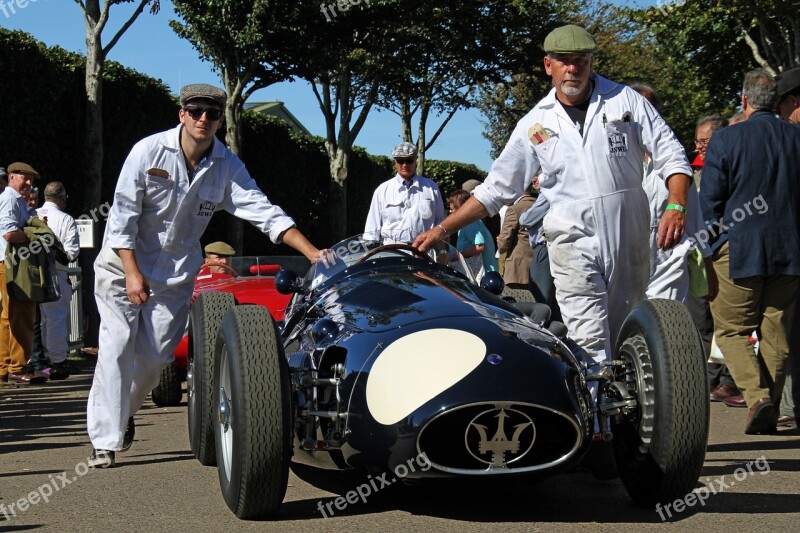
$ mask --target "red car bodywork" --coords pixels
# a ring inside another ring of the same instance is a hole
[[[264,263],[270,259],[259,257],[238,257],[233,259],[232,267],[238,267],[236,276],[230,273],[209,273],[205,266],[196,278],[192,301],[200,294],[204,292],[227,292],[233,294],[239,303],[254,304],[266,307],[276,321],[284,318],[284,310],[291,299],[291,295],[281,295],[275,288],[275,276],[281,268],[278,264]],[[175,359],[172,364],[183,369],[187,369],[188,353],[188,332],[183,337],[174,352]]]

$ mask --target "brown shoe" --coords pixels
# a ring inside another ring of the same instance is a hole
[[[784,415],[779,417],[777,421],[777,426],[792,428],[793,429],[798,427],[795,416]]]
[[[735,396],[730,396],[722,400],[724,404],[729,407],[739,407],[743,408],[748,406],[747,405],[743,395],[739,394],[741,395]]]
[[[43,383],[47,381],[47,375],[39,371],[31,371],[26,369],[19,373],[8,373],[8,381],[11,383],[19,383],[28,384]]]
[[[726,400],[725,399],[730,397],[741,396],[741,392],[735,387],[727,385],[720,385],[710,393],[709,400],[718,402]]]
[[[745,428],[745,434],[751,435],[758,434],[775,434],[777,431],[776,425],[778,417],[778,413],[776,407],[769,398],[762,398],[756,402],[749,410],[748,419]]]

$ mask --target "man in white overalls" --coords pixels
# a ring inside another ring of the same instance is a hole
[[[310,243],[281,208],[272,204],[249,175],[243,163],[214,137],[221,124],[227,93],[210,85],[196,84],[181,88],[179,124],[176,128],[147,137],[134,146],[121,171],[107,225],[102,248],[95,263],[96,282],[95,295],[101,320],[98,359],[87,409],[88,432],[94,449],[88,465],[103,467],[114,466],[116,452],[131,447],[134,431],[133,415],[140,408],[146,396],[158,383],[161,369],[172,360],[172,353],[185,331],[195,275],[203,261],[199,240],[214,212],[223,209],[254,224],[275,243],[284,242],[315,262],[323,254]]]
[[[437,227],[419,237],[415,243],[426,249],[436,240],[476,219],[497,213],[501,207],[519,196],[538,173],[542,193],[551,206],[543,224],[559,306],[571,338],[597,363],[610,358],[613,343],[629,311],[644,297],[649,275],[649,212],[647,198],[642,187],[644,153],[652,158],[654,169],[665,179],[670,195],[659,229],[658,246],[667,249],[681,241],[685,231],[685,214],[691,169],[681,144],[654,108],[637,92],[592,73],[592,59],[597,43],[584,28],[570,25],[554,29],[544,41],[544,66],[555,87],[517,125],[501,155],[495,161],[484,183],[475,189],[471,200]]]

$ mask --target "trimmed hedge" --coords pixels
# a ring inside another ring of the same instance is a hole
[[[84,56],[57,47],[49,48],[25,32],[0,29],[0,90],[4,96],[4,109],[9,119],[0,131],[0,167],[18,160],[30,163],[43,175],[43,184],[56,179],[64,183],[70,196],[69,212],[76,217],[96,206],[84,206],[80,195],[85,183],[82,171],[84,154],[83,145],[85,126]],[[242,158],[250,173],[272,201],[294,218],[303,232],[319,247],[333,244],[329,229],[326,197],[330,181],[328,160],[323,138],[295,133],[284,121],[252,112],[244,112]],[[162,82],[110,61],[105,64],[103,95],[104,129],[104,155],[102,201],[111,201],[120,169],[133,144],[148,135],[174,127],[177,123],[178,102]],[[391,159],[384,156],[372,156],[356,146],[351,157],[347,186],[347,230],[350,235],[362,232],[374,188],[395,173]],[[428,160],[426,175],[438,183],[445,197],[467,179],[483,179],[486,173],[474,166],[450,161]],[[245,224],[243,255],[295,255],[295,251],[286,246],[275,246],[251,225]],[[233,217],[219,212],[212,220],[202,241],[224,240]],[[219,138],[224,140],[224,131],[219,131]]]

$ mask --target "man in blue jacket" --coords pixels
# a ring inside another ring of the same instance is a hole
[[[714,267],[719,279],[719,295],[711,304],[717,342],[725,357],[732,375],[745,397],[749,410],[745,430],[747,434],[775,433],[788,356],[788,333],[793,320],[800,279],[800,184],[796,172],[800,165],[800,129],[774,116],[778,98],[775,80],[765,70],[759,69],[747,73],[743,87],[742,106],[746,121],[734,127],[720,130],[710,140],[703,170],[703,185],[700,192],[702,210],[711,237]],[[761,342],[758,355],[747,340],[753,330],[759,330]]]

